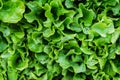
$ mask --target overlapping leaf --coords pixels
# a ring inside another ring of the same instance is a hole
[[[120,5],[119,0],[102,0],[104,1],[96,0],[0,0],[0,80],[119,80],[120,78],[120,58],[119,60],[120,54],[120,38],[119,40],[120,34]]]

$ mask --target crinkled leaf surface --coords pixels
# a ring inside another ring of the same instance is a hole
[[[22,19],[23,15],[23,14],[25,11],[25,6],[23,2],[19,0],[11,0],[7,1],[3,1],[3,6],[0,10],[0,20],[4,21],[2,22],[12,23],[16,23]]]
[[[0,0],[0,80],[120,80],[120,0]]]
[[[92,27],[92,29],[103,37],[106,37],[107,30],[106,32],[107,25],[104,23],[98,22],[100,23],[95,23]]]

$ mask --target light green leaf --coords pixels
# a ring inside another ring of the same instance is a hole
[[[8,65],[13,68],[18,70],[22,70],[21,71],[28,67],[28,61],[30,61],[26,58],[25,60],[22,60],[21,55],[18,53],[14,53],[16,54],[11,55],[8,62]]]
[[[86,47],[80,47],[81,51],[85,54],[86,54],[90,55],[94,53],[94,52],[89,49]]]
[[[91,55],[89,59],[87,60],[87,64],[86,62],[88,68],[91,69],[96,69],[97,68],[96,64],[98,64],[98,61],[95,59],[93,58],[96,56]]]
[[[0,36],[0,52],[4,51],[8,46],[8,44],[5,39]]]
[[[73,8],[74,6],[73,1],[69,0],[65,0],[65,6],[68,8]]]
[[[0,9],[0,20],[4,21],[2,22],[11,23],[16,23],[22,19],[23,15],[23,14],[25,11],[25,6],[23,2],[21,1],[17,1],[19,0],[13,1],[12,0],[4,2],[2,9]],[[5,15],[5,16],[4,17],[4,15]]]
[[[81,9],[83,14],[82,21],[83,21],[85,26],[90,26],[92,24],[92,20],[93,20],[95,14],[94,13],[92,9],[89,10],[85,8],[85,7],[82,3],[80,4],[79,5],[80,9]]]
[[[12,33],[11,38],[13,42],[13,43],[17,43],[21,41],[21,39],[19,39],[14,33],[13,35]]]
[[[36,59],[42,64],[45,64],[46,63],[48,59],[48,55],[45,53],[38,53],[36,54],[35,55]]]
[[[75,73],[79,73],[84,72],[86,71],[86,67],[84,63],[79,64],[81,65],[75,64],[73,63],[72,67],[73,67]]]
[[[66,57],[66,56],[62,54],[60,55],[59,56],[57,61],[63,69],[66,69],[71,66],[69,61]]]
[[[1,54],[1,58],[6,58],[10,57],[10,54],[7,50]]]
[[[4,75],[0,74],[0,79],[3,80],[4,80],[3,76]]]
[[[81,56],[82,55],[72,55],[72,61],[75,62],[83,62],[83,60]]]
[[[42,64],[38,63],[36,64],[35,65],[35,73],[37,76],[41,76],[42,74],[47,72],[47,70]]]
[[[103,58],[99,57],[98,60],[100,67],[101,71],[103,69],[106,64],[107,59],[105,58]]]
[[[0,0],[0,9],[2,9],[3,5],[3,4],[2,0]]]
[[[10,67],[8,67],[7,76],[8,74],[8,80],[17,80],[18,76],[18,75],[17,71]]]
[[[73,30],[71,31],[81,32],[82,30],[81,26],[79,24],[75,23],[71,23],[69,27],[69,29]]]
[[[116,6],[112,8],[112,10],[114,14],[115,15],[119,14],[120,9],[120,5],[119,4],[117,5]],[[118,0],[118,1],[119,1],[120,0]]]
[[[0,31],[3,33],[4,37],[9,36],[11,32],[10,31],[10,27],[9,29],[8,25],[4,24],[1,24]]]
[[[115,31],[114,26],[113,22],[112,24],[111,22],[107,27],[107,28],[106,30],[108,34],[110,34],[114,32]]]
[[[27,3],[28,8],[32,11],[24,15],[25,19],[27,19],[27,21],[31,23],[32,22],[37,19],[36,18],[35,12],[38,10],[39,10],[39,9],[38,5],[34,5],[38,3],[35,2],[31,2]]]
[[[120,55],[120,46],[118,44],[116,51],[115,50],[116,54]]]
[[[44,75],[37,79],[35,80],[47,80],[48,79],[47,74],[44,74]]]
[[[15,36],[19,38],[23,38],[25,34],[23,33],[25,32],[17,32],[16,31]]]
[[[116,57],[116,52],[115,54],[116,49],[116,45],[112,45],[109,50],[108,60],[109,59],[115,59]]]
[[[36,39],[34,38],[32,39],[29,35],[28,38],[28,44],[27,45],[30,50],[37,53],[44,51],[43,50],[44,45],[42,44],[41,43],[41,39]],[[35,41],[33,40],[35,39]],[[34,35],[34,37],[35,37],[35,36]]]
[[[93,40],[93,41],[95,44],[95,45],[99,46],[103,46],[107,44],[108,42],[108,45],[111,41],[111,35],[107,35],[106,37],[101,37]],[[101,45],[101,43],[102,43],[102,44]]]
[[[115,6],[118,1],[116,0],[110,0],[108,1],[104,1],[102,5],[105,6],[109,6],[107,5],[111,6]]]
[[[46,29],[43,33],[44,38],[45,37],[49,37],[55,33],[55,30],[54,29],[52,30],[48,28],[49,29]]]
[[[97,23],[96,23],[92,25],[92,29],[97,33],[103,37],[106,37],[106,32],[107,34],[106,30],[107,26],[105,23],[99,22]]]
[[[74,47],[79,47],[78,42],[75,40],[69,40],[69,46]]]
[[[113,80],[120,80],[120,77],[113,77]]]
[[[47,44],[44,48],[44,52],[48,54],[52,52],[52,48],[48,45]]]
[[[115,31],[112,35],[112,36],[111,40],[112,44],[116,43],[117,39],[118,41],[119,36],[119,32],[117,31]]]
[[[76,37],[81,41],[85,39],[86,37],[86,35],[84,34],[77,34],[77,36]]]
[[[95,75],[93,77],[94,80],[101,80],[106,79],[104,80],[109,80],[109,76],[107,75],[103,72],[100,72]]]
[[[38,53],[43,51],[43,47],[44,45],[32,43],[29,43],[28,46],[31,51]]]

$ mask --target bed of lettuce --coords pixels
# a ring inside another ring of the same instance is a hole
[[[120,0],[0,0],[0,80],[120,80]]]

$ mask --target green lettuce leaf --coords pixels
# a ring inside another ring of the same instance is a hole
[[[107,25],[105,23],[99,22],[94,24],[93,23],[92,29],[97,33],[103,37],[106,37],[107,32],[106,31]]]
[[[6,38],[2,38],[1,34],[0,36],[0,52],[4,51],[8,46],[8,44],[6,40],[4,39]]]
[[[75,73],[79,73],[84,72],[86,71],[86,67],[84,63],[79,64],[81,65],[75,64],[72,65],[72,66],[74,70]]]
[[[93,10],[89,9],[91,10],[86,9],[84,5],[83,4],[79,4],[80,9],[81,9],[83,14],[82,21],[83,21],[85,26],[90,26],[92,24],[92,20],[93,20],[95,14],[94,14]]]
[[[66,56],[62,54],[60,55],[59,56],[58,61],[57,61],[63,69],[66,69],[71,66],[70,62],[69,61],[66,57]]]
[[[18,75],[17,71],[10,67],[8,67],[7,76],[8,74],[8,79],[11,80],[17,80],[18,79]]]
[[[12,23],[16,23],[22,19],[23,15],[23,14],[25,11],[25,6],[23,2],[18,0],[12,0],[4,2],[3,1],[3,6],[0,10],[0,20],[4,21],[2,22]],[[5,16],[4,17],[4,15],[5,15]]]
[[[3,76],[4,75],[0,74],[0,79],[3,80],[4,80]]]

